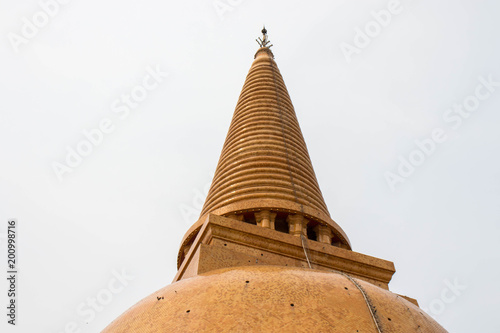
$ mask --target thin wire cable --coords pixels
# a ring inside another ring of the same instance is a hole
[[[301,234],[301,238],[302,244],[304,251],[307,262],[310,269],[312,269],[312,267],[309,258],[309,249],[307,244],[307,240],[303,234]]]
[[[370,313],[378,332],[381,333],[383,332],[379,326],[378,322],[372,309],[372,305],[368,297],[361,286],[351,277],[347,274],[343,272],[339,271],[335,271],[341,274],[350,280],[357,288],[362,294],[366,303]]]

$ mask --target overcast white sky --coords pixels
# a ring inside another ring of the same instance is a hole
[[[394,261],[397,271],[390,285],[392,291],[413,297],[450,332],[499,332],[500,226],[500,112],[500,48],[498,42],[500,3],[496,1],[405,1],[392,5],[390,1],[140,1],[77,1],[46,7],[53,15],[42,14],[38,0],[3,2],[0,8],[0,73],[0,245],[2,261],[6,261],[5,233],[9,217],[18,220],[19,290],[18,326],[7,325],[4,305],[0,314],[2,332],[97,332],[139,300],[170,283],[175,274],[177,250],[182,236],[196,218],[216,165],[242,84],[253,60],[263,22],[267,26],[277,62],[291,95],[319,182],[331,215],[349,236],[355,251]],[[53,165],[66,165],[68,150],[89,152],[58,179]],[[109,132],[89,146],[83,133],[100,127]],[[420,164],[411,173],[407,167],[398,174],[401,158]],[[120,98],[133,92],[138,102],[127,108]],[[382,27],[371,13],[389,9],[393,11],[390,18],[381,14]],[[7,304],[7,283],[2,278],[0,304]],[[399,176],[392,189],[386,179],[387,171]],[[144,78],[154,70],[158,81],[147,79],[148,91],[142,87]],[[415,141],[427,142],[428,155],[420,151]],[[428,144],[436,128],[441,143]],[[340,46],[355,52],[346,58]],[[369,42],[357,30],[370,32]],[[453,109],[454,103],[462,107],[461,114]],[[34,15],[39,28],[30,27]]]

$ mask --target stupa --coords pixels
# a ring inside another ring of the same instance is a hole
[[[420,308],[416,300],[389,291],[389,283],[396,270],[392,262],[353,251],[347,235],[331,217],[322,195],[291,100],[271,50],[265,27],[262,38],[238,100],[211,186],[199,219],[185,234],[178,253],[178,271],[173,283],[145,298],[116,319],[105,329],[104,333],[141,332],[332,332],[342,333],[351,332],[375,333],[447,332]]]

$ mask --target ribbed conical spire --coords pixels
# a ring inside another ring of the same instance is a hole
[[[209,193],[205,202],[201,215],[210,212],[219,211],[224,207],[231,205],[239,206],[249,200],[284,200],[294,204],[311,207],[329,216],[328,211],[317,182],[303,137],[289,96],[281,75],[269,49],[261,48],[258,52],[249,72],[239,98]],[[239,209],[234,208],[222,212],[225,214]]]
[[[267,210],[275,212],[284,212],[301,215],[322,225],[330,225],[337,241],[350,249],[349,242],[344,232],[331,218],[321,193],[293,106],[285,85],[268,45],[267,31],[263,28],[264,38],[258,42],[262,46],[256,53],[239,98],[211,186],[200,216],[210,213],[227,216]]]

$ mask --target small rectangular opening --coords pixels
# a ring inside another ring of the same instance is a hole
[[[286,220],[287,215],[285,214],[280,214],[278,213],[275,219],[275,230],[285,233],[289,233],[289,228],[288,224]]]
[[[311,240],[317,241],[317,235],[315,231],[314,232],[314,227],[310,222],[307,226],[307,238]]]
[[[255,225],[257,224],[256,221],[255,216],[253,212],[249,212],[244,214],[244,222],[247,223]]]

